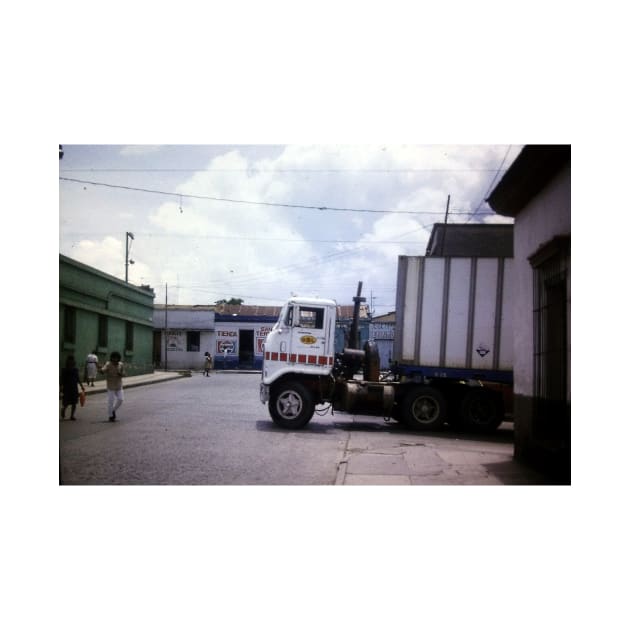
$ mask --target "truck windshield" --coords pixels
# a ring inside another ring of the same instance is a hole
[[[282,308],[279,315],[278,319],[274,325],[273,328],[274,330],[281,326],[283,322],[286,315],[287,305],[285,304]]]
[[[283,325],[290,326],[292,325],[292,309],[290,304],[285,304],[282,308],[277,321],[272,328],[275,330]]]

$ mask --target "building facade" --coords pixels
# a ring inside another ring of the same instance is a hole
[[[262,370],[265,338],[277,322],[282,306],[235,305],[221,304],[217,305],[168,305],[155,305],[153,320],[153,348],[155,365],[166,370],[203,370],[206,351],[212,355],[215,370]],[[335,352],[341,352],[348,336],[352,319],[353,306],[339,306],[337,310],[337,323],[335,333]],[[359,329],[361,344],[368,340],[368,315],[366,307],[361,305]]]
[[[137,287],[65,256],[59,255],[59,342],[60,366],[64,365],[68,356],[74,356],[83,379],[86,356],[96,348],[100,363],[105,362],[113,351],[120,351],[128,376],[153,372],[152,346],[153,342],[153,312],[154,292],[148,287]]]
[[[566,477],[570,477],[571,399],[571,156],[570,145],[530,145],[525,147],[490,195],[488,202],[496,213],[515,218],[514,233],[515,287],[514,312],[514,408],[515,456],[541,466],[552,467]]]
[[[375,343],[379,351],[380,367],[381,371],[388,370],[393,356],[395,330],[396,322],[395,312],[391,312],[384,315],[373,317],[369,325],[369,339]]]
[[[154,364],[162,370],[202,370],[205,363],[205,352],[213,353],[215,322],[215,314],[212,306],[177,306],[155,305],[153,320],[154,327],[153,338]]]
[[[216,324],[214,350],[214,364],[216,369],[262,370],[264,348],[263,344],[268,334],[278,319],[281,306],[231,305],[223,304],[216,306],[215,317]]]

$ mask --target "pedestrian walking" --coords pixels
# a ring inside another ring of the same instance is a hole
[[[109,422],[114,422],[116,419],[116,411],[124,402],[122,377],[124,376],[124,365],[121,360],[121,356],[119,352],[113,351],[110,356],[110,360],[105,363],[99,370],[106,378]]]
[[[61,369],[60,382],[60,390],[62,398],[61,420],[65,420],[66,407],[71,406],[71,415],[70,420],[75,421],[76,419],[75,415],[76,407],[79,397],[78,389],[85,391],[80,379],[74,356],[67,356],[65,367]]]
[[[205,360],[204,373],[206,377],[210,377],[209,371],[212,369],[213,365],[213,361],[212,357],[210,353],[206,351],[205,354]]]
[[[85,382],[89,386],[93,387],[95,386],[94,382],[97,375],[98,369],[98,360],[97,351],[95,348],[91,353],[87,355],[86,362]]]

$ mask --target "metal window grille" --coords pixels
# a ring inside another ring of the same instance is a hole
[[[568,396],[568,290],[570,259],[570,244],[568,239],[556,239],[530,259],[534,272],[534,391],[538,417],[543,420],[547,431],[563,423],[567,408]]]
[[[198,352],[200,349],[200,331],[187,331],[187,352]]]
[[[98,347],[106,348],[108,344],[108,320],[107,316],[103,315],[99,315],[98,324]]]
[[[64,312],[64,341],[70,343],[75,343],[76,339],[76,310],[72,307],[65,307]]]
[[[134,327],[133,323],[128,321],[125,328],[125,351],[133,351],[134,345]]]

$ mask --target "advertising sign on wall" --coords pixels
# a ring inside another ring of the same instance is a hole
[[[255,336],[256,340],[255,347],[255,353],[261,355],[264,351],[264,343],[268,334],[271,332],[272,328],[271,326],[263,326],[255,330]]]
[[[216,330],[216,354],[225,355],[234,355],[237,351],[237,343],[238,333],[234,330]]]
[[[184,331],[170,330],[166,332],[166,339],[167,349],[169,352],[174,351],[184,351],[186,347],[186,335]]]
[[[236,344],[234,341],[226,340],[217,340],[216,349],[216,354],[235,354],[236,350]]]

